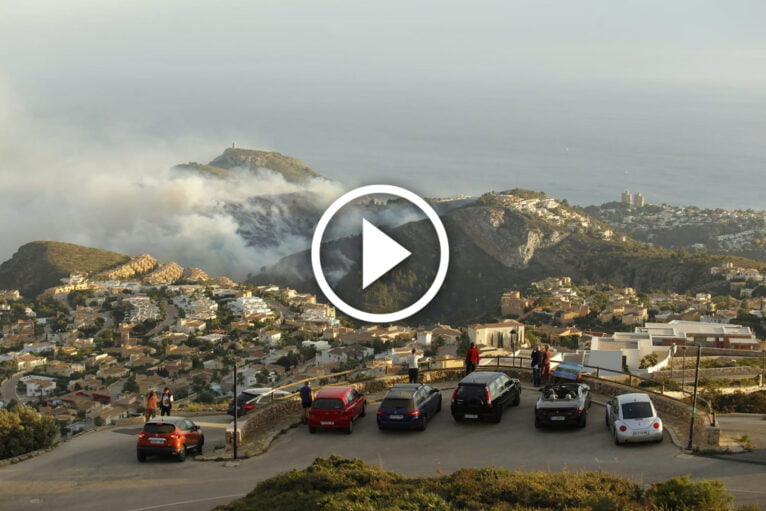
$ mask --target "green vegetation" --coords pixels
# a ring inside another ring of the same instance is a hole
[[[762,413],[766,408],[766,390],[758,391],[750,393],[737,392],[730,394],[723,394],[719,391],[713,390],[709,390],[702,393],[703,397],[710,402],[714,410],[719,413]]]
[[[40,415],[35,409],[20,405],[16,405],[11,407],[0,409],[0,459],[12,457],[52,446],[59,432],[59,427],[53,417]]]
[[[462,469],[450,475],[430,478],[407,477],[359,461],[332,456],[328,459],[319,458],[304,471],[295,470],[262,482],[244,498],[216,508],[220,511],[236,511],[267,509],[272,511],[325,510],[453,510],[529,510],[533,509],[624,510],[731,510],[732,497],[726,494],[722,483],[715,481],[692,482],[687,475],[653,485],[646,491],[630,480],[603,472],[555,473],[534,472],[528,473],[512,472],[496,468]]]
[[[68,277],[70,273],[95,273],[128,261],[129,257],[118,253],[66,243],[51,241],[36,241],[21,246],[12,258],[0,265],[0,289],[19,289],[22,295],[30,297],[35,296],[47,288],[59,285],[61,278]]]

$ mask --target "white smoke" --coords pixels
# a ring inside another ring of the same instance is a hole
[[[8,88],[0,86],[0,216],[3,226],[0,241],[0,262],[7,260],[20,245],[37,240],[64,241],[134,255],[146,251],[164,262],[173,260],[186,267],[200,267],[212,276],[226,275],[238,280],[294,251],[306,248],[306,240],[285,238],[279,246],[268,250],[249,248],[237,232],[238,224],[224,209],[225,202],[242,201],[254,195],[268,195],[304,190],[315,192],[321,202],[329,203],[343,192],[338,185],[318,178],[302,186],[286,182],[280,175],[263,171],[256,179],[248,172],[239,173],[231,180],[207,179],[193,173],[181,174],[169,170],[174,164],[191,160],[206,161],[221,153],[222,141],[203,142],[192,137],[157,140],[141,135],[139,129],[117,125],[99,132],[30,114]]]

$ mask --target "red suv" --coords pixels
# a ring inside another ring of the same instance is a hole
[[[137,447],[137,457],[140,462],[146,461],[147,456],[158,454],[175,456],[178,461],[184,461],[189,450],[194,449],[201,455],[204,443],[204,435],[201,428],[189,419],[182,417],[174,417],[167,416],[147,421],[138,436]]]
[[[366,415],[366,397],[351,386],[323,387],[316,393],[308,415],[308,425],[310,433],[315,433],[318,428],[337,429],[343,429],[350,435],[353,430],[353,424],[356,419]]]

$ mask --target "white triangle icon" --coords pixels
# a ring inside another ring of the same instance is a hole
[[[363,219],[362,236],[362,249],[363,255],[362,270],[363,290],[412,254],[412,253],[365,219]]]

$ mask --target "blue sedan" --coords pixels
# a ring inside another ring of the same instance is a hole
[[[414,429],[425,430],[429,419],[441,410],[442,404],[442,397],[439,390],[428,385],[422,384],[395,384],[386,394],[377,412],[377,421],[380,429]]]

